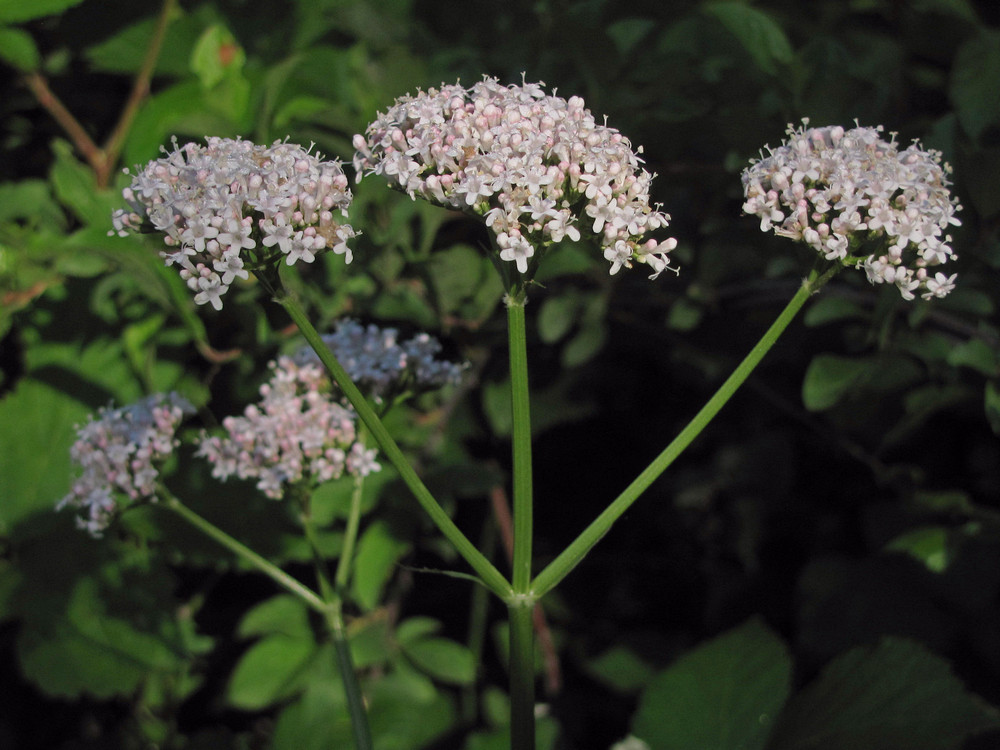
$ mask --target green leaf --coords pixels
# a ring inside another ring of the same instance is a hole
[[[994,434],[1000,436],[1000,387],[996,381],[990,381],[986,383],[984,390],[984,407],[987,419]]]
[[[75,157],[72,147],[65,141],[57,138],[52,144],[55,160],[49,175],[56,196],[60,202],[69,207],[80,220],[86,224],[98,224],[105,234],[110,224],[111,212],[121,204],[120,199],[109,191],[98,189],[93,171]]]
[[[476,666],[474,656],[468,648],[454,641],[443,638],[424,638],[412,642],[401,644],[402,651],[420,669],[435,679],[451,684],[464,685],[471,685],[476,677]]]
[[[65,618],[54,621],[49,629],[25,628],[19,636],[17,646],[20,665],[24,676],[49,695],[75,697],[86,694],[100,698],[129,695],[152,673],[169,671],[177,667],[177,660],[170,648],[155,636],[137,630],[126,621],[109,615],[97,595],[97,585],[93,578],[82,578],[75,588]]]
[[[312,676],[301,696],[281,711],[276,723],[270,745],[275,750],[327,750],[331,748],[353,748],[353,736],[342,683],[336,669],[336,662],[333,647],[327,644],[315,652]]]
[[[373,738],[373,745],[380,750],[416,750],[429,747],[434,740],[455,726],[456,713],[452,702],[445,692],[436,690],[433,684],[425,677],[401,664],[394,672],[372,683],[366,690],[368,701],[368,712]]]
[[[830,408],[840,401],[861,379],[871,367],[871,361],[863,358],[848,358],[835,355],[821,354],[813,358],[808,367],[804,378],[802,396],[806,408],[812,411],[820,411]]]
[[[642,696],[638,710],[633,720],[632,733],[657,750],[757,750],[763,748],[773,723],[788,695],[791,672],[791,661],[784,643],[758,619],[752,619],[743,625],[716,638],[685,654],[666,670],[655,677]]]
[[[613,646],[600,655],[588,661],[585,666],[587,672],[595,678],[605,684],[622,693],[633,693],[637,692],[648,684],[652,678],[654,673],[652,667],[641,659],[631,650],[623,646]]]
[[[258,636],[279,634],[292,638],[308,639],[312,633],[309,625],[306,605],[296,597],[289,594],[281,594],[270,598],[251,609],[242,619],[237,632],[240,637],[247,638]]]
[[[84,54],[90,68],[94,70],[122,74],[134,74],[143,63],[158,20],[153,16],[125,27],[113,35],[86,49]],[[179,12],[168,26],[161,51],[157,59],[155,71],[156,75],[181,77],[189,75],[191,70],[191,54],[204,29],[216,20],[217,12],[209,3],[189,12]]]
[[[198,77],[203,87],[210,90],[230,74],[242,70],[247,56],[230,31],[218,23],[206,28],[195,45],[191,55],[191,69]]]
[[[607,26],[606,31],[617,49],[619,55],[624,56],[631,52],[657,25],[654,21],[644,18],[627,18],[622,20],[614,22]]]
[[[867,315],[863,308],[848,299],[832,295],[830,296],[822,296],[808,307],[804,316],[805,326],[814,327],[849,319],[865,319]]]
[[[573,326],[576,320],[580,302],[578,295],[571,293],[566,293],[545,299],[539,311],[537,324],[539,336],[544,343],[549,344],[556,342],[565,336]]]
[[[972,38],[959,47],[953,62],[949,93],[962,127],[976,140],[987,128],[1000,124],[1000,98],[995,96],[995,81],[1000,80],[1000,32],[983,30],[979,35]]]
[[[395,637],[400,644],[405,644],[419,640],[439,631],[441,627],[441,623],[437,620],[429,617],[418,616],[408,618],[400,623],[396,628]]]
[[[854,648],[833,660],[816,680],[791,700],[778,722],[767,750],[843,750],[847,748],[877,748],[881,750],[948,750],[960,748],[964,740],[982,731],[1000,726],[1000,716],[995,709],[965,690],[947,662],[913,641],[890,636],[877,645]]]
[[[352,583],[352,596],[363,607],[370,610],[376,606],[397,562],[410,548],[410,543],[394,536],[385,521],[376,521],[364,531],[358,541]]]
[[[0,23],[20,23],[51,15],[58,14],[81,3],[84,0],[33,0],[29,3],[22,0],[0,0]]]
[[[740,42],[761,70],[772,75],[778,73],[778,66],[790,64],[793,59],[793,49],[790,42],[781,27],[765,12],[741,2],[713,2],[702,6],[705,11],[720,21]]]
[[[968,367],[988,377],[996,376],[1000,370],[1000,353],[994,348],[981,339],[974,338],[967,341],[956,344],[949,351],[947,357],[947,363],[955,367]]]
[[[311,638],[271,635],[254,644],[241,658],[235,669],[227,689],[227,701],[233,707],[244,710],[261,710],[293,695],[305,686],[308,669],[317,659],[317,647]]]
[[[25,378],[19,381],[15,389],[0,400],[0,424],[8,426],[0,432],[0,534],[7,533],[17,522],[33,513],[53,511],[56,504],[70,488],[72,463],[68,452],[76,437],[76,425],[84,422],[89,410],[70,396],[33,379]]]
[[[31,35],[20,29],[0,27],[0,58],[19,70],[23,72],[31,72],[38,69],[40,62],[40,55]]]
[[[951,557],[949,546],[949,530],[942,526],[926,526],[910,530],[894,538],[884,547],[887,552],[901,552],[909,555],[922,563],[931,571],[937,573],[945,572]]]

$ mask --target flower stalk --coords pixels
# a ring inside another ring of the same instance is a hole
[[[551,590],[574,569],[590,550],[608,531],[612,525],[673,462],[705,428],[739,388],[775,343],[808,299],[824,285],[841,269],[835,265],[825,270],[813,270],[774,322],[730,376],[681,432],[573,542],[534,579],[532,588],[536,597],[540,597]]]

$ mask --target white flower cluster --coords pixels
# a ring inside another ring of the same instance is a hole
[[[260,387],[261,402],[246,408],[243,416],[225,418],[222,423],[227,435],[221,437],[202,434],[198,455],[205,457],[213,465],[212,476],[224,480],[234,475],[242,479],[256,479],[258,488],[269,498],[281,499],[287,486],[306,481],[320,483],[344,475],[365,476],[381,468],[376,459],[377,452],[364,446],[357,438],[355,413],[334,398],[329,379],[317,363],[296,364],[291,357],[281,357],[268,365],[273,371],[272,379]]]
[[[580,226],[596,235],[613,274],[637,261],[649,265],[655,277],[668,267],[668,254],[676,245],[676,240],[643,239],[646,233],[667,227],[670,216],[650,206],[648,192],[653,175],[638,166],[641,161],[621,132],[597,123],[580,97],[563,98],[546,95],[540,84],[501,86],[496,79],[487,78],[468,89],[456,84],[400,98],[368,127],[365,136],[355,135],[355,169],[384,176],[411,196],[481,215],[495,236],[502,260],[515,263],[520,274],[527,274],[537,261],[536,252],[565,238],[580,240]]]
[[[442,347],[438,340],[426,333],[419,333],[404,341],[400,341],[398,330],[390,327],[382,328],[373,324],[365,326],[351,318],[339,321],[333,333],[323,335],[322,339],[351,378],[361,390],[379,400],[387,395],[408,390],[423,391],[459,383],[467,364],[437,359]],[[312,347],[304,347],[294,355],[295,362],[301,365],[308,363],[319,365],[319,359]]]
[[[195,412],[193,406],[179,395],[171,393],[153,395],[127,407],[100,410],[96,420],[92,415],[87,424],[78,430],[78,438],[71,449],[71,459],[83,469],[82,475],[73,483],[71,491],[57,505],[57,510],[70,506],[82,510],[76,524],[98,538],[113,520],[118,506],[115,497],[124,495],[131,503],[143,499],[155,500],[155,483],[159,473],[155,465],[166,459],[176,447],[175,432],[185,415]]]
[[[762,232],[773,228],[776,234],[805,242],[829,260],[864,268],[871,284],[895,284],[904,299],[911,300],[919,290],[924,298],[943,297],[953,289],[956,276],[928,270],[956,257],[950,245],[951,236],[941,234],[951,225],[961,224],[955,215],[960,206],[950,193],[947,175],[951,170],[936,150],[923,151],[916,142],[900,152],[894,139],[887,142],[880,137],[883,128],[857,127],[846,131],[841,127],[807,128],[807,118],[798,129],[789,124],[786,142],[743,172],[744,212],[760,217]]]
[[[132,210],[119,210],[113,216],[114,230],[121,236],[150,227],[165,234],[165,243],[172,249],[161,253],[168,265],[178,265],[198,304],[211,303],[215,309],[222,309],[222,297],[236,278],[248,279],[248,273],[284,257],[289,266],[297,261],[312,262],[319,251],[331,249],[349,264],[353,256],[346,243],[356,235],[350,224],[337,222],[333,214],[338,209],[345,217],[352,197],[340,163],[323,160],[296,145],[279,141],[266,148],[241,139],[207,138],[207,146],[190,143],[175,149],[138,172],[123,193]]]

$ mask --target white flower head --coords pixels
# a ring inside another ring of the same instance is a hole
[[[486,78],[467,89],[455,83],[401,97],[354,139],[357,172],[385,176],[394,187],[437,204],[483,216],[495,239],[501,261],[514,264],[523,277],[532,275],[545,248],[564,239],[579,240],[583,231],[598,238],[602,254],[612,262],[611,274],[634,261],[651,265],[655,276],[667,266],[666,254],[677,244],[672,239],[661,240],[653,253],[646,233],[668,226],[669,216],[650,204],[648,189],[653,176],[641,168],[641,159],[621,132],[597,122],[580,97],[563,98],[545,93],[542,84],[501,85],[496,78]]]
[[[942,297],[954,288],[955,275],[933,274],[928,270],[955,258],[946,229],[960,223],[955,214],[961,207],[949,191],[949,168],[938,151],[921,149],[917,141],[901,151],[892,136],[888,142],[881,137],[882,127],[858,127],[848,130],[838,126],[809,129],[805,118],[801,127],[788,126],[786,141],[743,171],[744,212],[761,218],[761,231],[773,230],[776,234],[804,242],[829,260],[864,269],[871,284],[893,283],[904,299]]]
[[[207,138],[205,147],[192,142],[178,147],[137,171],[123,195],[131,208],[117,211],[113,216],[114,232],[122,236],[149,229],[163,233],[168,250],[161,253],[168,265],[178,264],[181,276],[196,295],[194,301],[221,309],[223,297],[236,278],[248,278],[249,272],[273,267],[278,261],[311,263],[319,252],[332,248],[349,263],[353,257],[345,242],[356,234],[349,224],[335,220],[335,213],[346,216],[352,197],[340,163],[324,160],[302,147],[280,140],[266,148],[241,139]]]
[[[242,479],[255,479],[257,488],[270,498],[279,500],[291,486],[306,484],[318,484],[344,475],[365,476],[380,469],[375,451],[358,442],[355,411],[336,398],[336,391],[318,362],[297,363],[292,357],[283,356],[268,364],[274,375],[260,388],[261,400],[245,409],[242,416],[230,416],[223,420],[224,435],[202,434],[198,454],[212,463],[212,476],[224,480],[234,475]]]
[[[57,510],[70,506],[80,510],[76,525],[99,538],[123,506],[144,500],[155,501],[155,483],[159,474],[157,466],[167,459],[176,446],[175,431],[186,415],[194,412],[193,406],[176,393],[152,395],[134,404],[116,409],[103,409],[78,430],[78,438],[70,451],[73,462],[83,468],[81,475],[73,484],[71,490],[57,505]]]

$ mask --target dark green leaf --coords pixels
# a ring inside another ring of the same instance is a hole
[[[0,431],[0,499],[0,532],[8,532],[15,523],[32,513],[53,511],[56,503],[69,491],[71,479],[70,447],[76,438],[76,425],[85,421],[89,409],[66,394],[30,378],[19,380],[16,389],[0,400],[0,423],[8,427]]]
[[[292,638],[308,639],[311,635],[306,607],[301,600],[289,594],[282,594],[269,598],[252,609],[242,618],[237,632],[240,637],[247,638],[263,635],[282,635]]]
[[[791,661],[783,642],[759,620],[755,619],[702,645],[678,659],[673,665],[653,679],[643,694],[633,722],[632,732],[656,750],[758,750],[763,748],[772,726],[788,695],[791,672]]]
[[[702,6],[705,11],[718,19],[740,42],[758,66],[765,72],[773,75],[777,73],[779,65],[787,65],[793,61],[793,49],[783,29],[765,12],[744,3],[743,2],[712,2]]]
[[[412,660],[414,664],[433,678],[450,684],[469,685],[475,680],[476,666],[472,652],[466,647],[456,642],[442,638],[423,638],[401,645],[404,653]]]
[[[0,27],[0,58],[19,70],[23,72],[31,72],[36,70],[40,63],[40,55],[31,35],[20,29]]]
[[[0,23],[19,23],[32,20],[46,16],[58,14],[69,8],[79,4],[84,0],[33,0],[29,3],[22,0],[0,0]]]
[[[236,667],[227,689],[227,700],[230,705],[241,710],[261,710],[293,695],[306,684],[306,674],[317,657],[317,648],[311,637],[290,637],[283,635],[271,635],[254,644],[242,657]]]
[[[776,725],[768,750],[843,750],[847,748],[877,748],[881,750],[948,750],[961,747],[964,739],[984,730],[1000,726],[1000,717],[995,709],[968,692],[952,672],[949,663],[914,642],[899,638],[885,638],[876,646],[854,648],[833,660],[815,681],[792,699]]]
[[[820,354],[813,358],[808,367],[803,384],[803,401],[807,409],[814,411],[825,410],[835,405],[855,386],[872,365],[870,360],[863,358],[848,358],[826,354]]]
[[[377,605],[383,589],[392,574],[397,562],[410,549],[410,543],[394,536],[386,522],[376,521],[363,532],[358,542],[352,584],[352,596],[363,608],[372,609]]]
[[[988,127],[1000,125],[1000,99],[995,94],[994,84],[1000,77],[1000,32],[983,30],[980,34],[965,42],[959,49],[954,59],[949,93],[963,128],[976,140]]]

